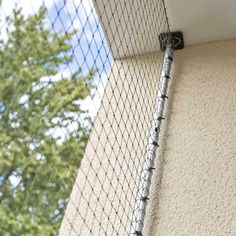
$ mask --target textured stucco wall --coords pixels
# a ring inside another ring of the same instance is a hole
[[[162,165],[161,180],[153,179],[153,189],[150,204],[152,208],[147,219],[147,230],[145,235],[166,236],[224,236],[236,236],[236,211],[235,207],[236,183],[236,40],[217,42],[188,47],[175,53],[174,67],[172,71],[171,97],[169,103],[166,127],[164,136],[165,140],[161,155],[163,160]]]
[[[131,223],[135,199],[139,182],[139,177],[144,156],[153,108],[155,103],[157,82],[159,80],[160,68],[162,64],[162,53],[157,53],[120,60],[116,60],[113,65],[108,81],[102,101],[102,105],[95,120],[91,135],[71,194],[70,199],[60,231],[61,236],[74,235],[84,236],[93,235],[128,235]]]
[[[188,47],[181,51],[176,52],[172,72],[166,118],[163,123],[160,150],[156,159],[156,166],[161,165],[161,171],[157,168],[152,181],[152,189],[147,212],[144,236],[193,236],[224,235],[231,236],[236,235],[236,230],[233,217],[235,209],[234,199],[235,195],[236,165],[235,167],[236,143],[236,40],[231,40]],[[147,56],[116,61],[106,89],[102,107],[95,122],[98,128],[97,132],[93,131],[83,160],[78,175],[60,232],[61,236],[71,235],[116,235],[115,231],[122,236],[127,234],[125,227],[129,227],[132,214],[128,200],[131,201],[133,192],[136,192],[135,180],[140,170],[140,157],[142,159],[147,133],[141,131],[148,130],[153,105],[157,79],[154,75],[159,73],[157,64],[161,61],[157,53]],[[81,226],[85,224],[77,211],[86,211],[85,223],[92,226],[92,234],[85,226],[81,232]],[[111,181],[119,193],[120,202],[114,189],[109,191],[109,199],[100,189],[109,190]],[[108,167],[113,165],[118,160],[123,163],[123,167],[116,165],[116,174],[120,179],[113,176],[113,169]],[[101,193],[99,205],[96,196],[91,193],[91,183],[94,187],[94,192]],[[96,207],[95,216],[89,209],[86,198],[90,198],[90,207]],[[96,170],[101,181],[97,181],[93,171],[89,171],[91,165]],[[113,118],[123,117],[124,121],[117,125]],[[123,177],[124,172],[129,180],[133,176],[129,186]],[[130,124],[128,118],[132,115],[135,122]],[[106,234],[101,228],[99,222],[107,229]],[[107,201],[106,210],[101,208]],[[88,177],[90,184],[87,184],[86,173]],[[96,143],[97,151],[92,148]],[[110,123],[115,124],[111,130]],[[109,145],[106,130],[109,134]],[[101,148],[106,144],[106,150]],[[107,110],[108,105],[113,108]],[[137,164],[138,168],[132,168]],[[131,148],[137,147],[135,151]],[[99,218],[101,222],[95,221]],[[106,212],[110,217],[109,221]]]

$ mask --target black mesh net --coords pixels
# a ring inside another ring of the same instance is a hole
[[[0,6],[0,127],[0,202],[0,235],[7,235],[93,235],[128,235],[131,229],[136,200],[152,116],[158,89],[160,73],[163,60],[163,53],[159,51],[158,35],[169,30],[163,0],[93,0],[11,0],[2,0]]]

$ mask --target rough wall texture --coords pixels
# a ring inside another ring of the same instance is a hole
[[[189,47],[175,53],[175,58],[173,72],[173,79],[171,87],[171,99],[168,110],[168,119],[165,134],[165,144],[162,150],[162,165],[161,180],[153,178],[153,188],[151,202],[152,208],[148,218],[146,235],[167,236],[217,236],[231,236],[236,235],[236,211],[235,207],[236,183],[236,39],[231,41],[217,42]]]
[[[232,40],[189,47],[175,53],[174,65],[170,87],[167,113],[162,134],[161,148],[156,160],[156,167],[162,162],[161,171],[153,176],[152,189],[146,220],[144,236],[209,236],[224,235],[231,236],[236,235],[236,230],[233,218],[234,212],[235,180],[236,168],[235,164],[236,146],[236,40]],[[148,130],[150,118],[154,101],[156,79],[153,74],[159,75],[156,65],[161,60],[156,53],[150,56],[116,61],[110,80],[105,92],[104,107],[112,105],[108,113],[104,108],[100,109],[95,125],[103,124],[104,129],[100,126],[100,131],[92,133],[82,164],[83,172],[79,171],[77,178],[60,232],[60,236],[73,235],[116,235],[115,231],[122,236],[127,234],[125,227],[130,227],[129,219],[133,214],[127,199],[134,199],[133,195],[137,187],[135,181],[141,166],[134,168],[143,156],[146,139],[146,133],[139,130],[142,123],[142,130]],[[111,179],[122,201],[120,202],[113,188],[108,197],[103,192],[99,200],[102,204],[97,204],[97,198],[91,191],[91,183],[94,187],[94,191],[100,193],[102,188],[106,191],[110,189]],[[113,131],[110,127],[110,120],[122,116],[124,120],[119,126],[114,122]],[[114,177],[112,167],[117,160],[123,163],[123,167],[116,165],[116,173]],[[89,198],[91,206],[97,208],[95,216],[87,204]],[[134,176],[129,186],[123,178],[125,172],[128,179]],[[100,181],[98,181],[93,171],[89,171],[90,165],[97,171]],[[77,211],[86,211],[84,222]],[[85,227],[80,229],[85,223],[92,226],[92,233]],[[132,113],[135,122],[131,125],[128,118]],[[107,229],[106,233],[101,229],[99,222]],[[84,172],[88,174],[89,184],[87,184]],[[145,98],[145,103],[140,103],[139,98]],[[134,153],[131,149],[133,144],[137,148]],[[105,133],[109,132],[109,144]],[[106,210],[101,208],[107,201]],[[93,145],[97,146],[97,152],[94,152]],[[101,149],[107,143],[107,149]],[[115,148],[110,150],[113,143]],[[109,221],[106,213],[110,215]]]
[[[156,94],[162,60],[160,53],[146,55],[115,61],[110,74],[101,107],[96,118],[95,122],[73,189],[70,199],[60,231],[61,236],[71,235],[75,236],[102,235],[128,235],[130,229],[136,195],[138,187],[140,174],[146,146]]]

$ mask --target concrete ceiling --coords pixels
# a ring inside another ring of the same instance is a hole
[[[150,52],[159,50],[159,44],[158,35],[162,32],[166,32],[167,28],[166,23],[160,19],[164,17],[164,8],[162,5],[162,0],[94,0],[95,6],[104,30],[106,37],[114,58],[121,58]],[[236,0],[165,0],[166,9],[171,31],[179,30],[183,32],[184,36],[185,46],[206,42],[236,38]]]
[[[184,34],[185,45],[190,45],[213,41],[219,40],[223,40],[227,39],[236,38],[236,0],[165,0],[165,4],[167,9],[167,14],[169,19],[170,27],[171,31],[177,30],[181,30]]]

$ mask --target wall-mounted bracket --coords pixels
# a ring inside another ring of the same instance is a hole
[[[183,33],[180,31],[174,31],[176,32],[162,33],[159,35],[160,47],[162,51],[165,51],[166,47],[166,45],[171,44],[174,50],[184,49],[184,44]]]

